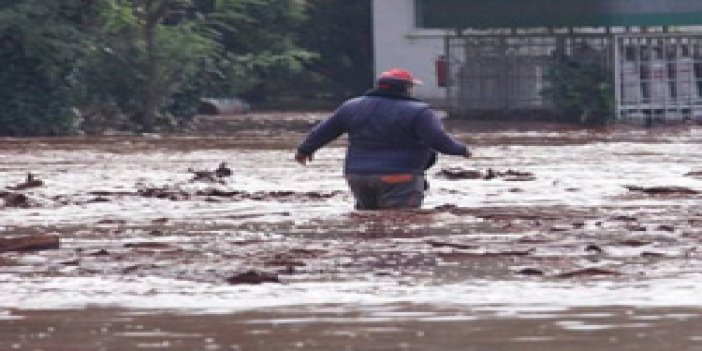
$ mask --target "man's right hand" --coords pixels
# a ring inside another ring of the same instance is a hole
[[[304,166],[305,164],[313,160],[313,155],[308,155],[297,152],[295,155],[295,161],[297,161],[299,163]]]
[[[471,158],[472,156],[472,154],[470,150],[468,149],[466,149],[466,152],[463,157],[466,158]]]

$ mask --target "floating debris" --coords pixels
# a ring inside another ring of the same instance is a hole
[[[228,168],[226,163],[222,161],[216,169],[212,171],[208,170],[195,170],[191,168],[188,169],[188,172],[193,173],[193,178],[189,181],[194,182],[208,182],[224,184],[224,180],[221,178],[229,177],[233,174],[232,169]]]
[[[433,247],[447,247],[459,249],[475,249],[479,247],[480,246],[469,244],[462,244],[458,243],[446,242],[434,240],[429,240],[428,239],[427,244]]]
[[[443,169],[437,173],[437,176],[441,176],[446,178],[450,180],[477,179],[485,179],[485,174],[479,170],[464,169],[457,167],[451,167]]]
[[[692,171],[685,174],[683,175],[689,177],[702,178],[702,171]]]
[[[28,196],[24,194],[20,193],[6,193],[4,194],[0,194],[4,201],[5,207],[28,208],[33,207]]]
[[[499,178],[508,181],[532,181],[536,179],[533,173],[508,169],[507,171],[497,171],[490,168],[485,171],[470,169],[466,169],[458,167],[451,167],[440,170],[436,175],[451,180],[472,180],[476,179],[489,180]]]
[[[218,188],[210,188],[191,192],[167,185],[162,187],[143,188],[138,190],[137,195],[143,197],[165,199],[173,201],[179,201],[190,200],[195,197],[228,198],[234,200],[255,200],[262,201],[274,199],[277,200],[321,200],[330,198],[344,193],[341,191],[319,192],[315,191],[303,192],[290,191],[286,190],[276,191],[263,191],[250,193],[236,190],[226,190]]]
[[[545,274],[543,270],[535,268],[525,268],[518,270],[516,273],[520,275],[533,276],[544,276]]]
[[[23,252],[48,250],[57,249],[60,247],[60,240],[58,235],[50,234],[44,234],[40,235],[36,235],[5,238],[0,238],[0,252],[15,251]]]
[[[671,225],[664,224],[660,224],[656,229],[660,231],[673,232],[675,231],[675,227]]]
[[[93,256],[97,257],[102,256],[110,256],[110,252],[104,249],[101,249],[99,250],[89,254],[89,256]]]
[[[233,173],[231,169],[226,166],[228,165],[224,162],[222,162],[214,172],[215,176],[220,177],[218,178],[228,177],[232,176]]]
[[[618,242],[617,243],[617,244],[625,246],[638,247],[649,245],[653,242],[648,240],[630,239],[626,239]]]
[[[598,245],[592,244],[590,244],[585,247],[585,251],[592,254],[600,254],[604,252],[604,250]]]
[[[24,183],[21,183],[13,186],[9,186],[6,188],[15,191],[20,191],[32,188],[44,186],[44,182],[42,180],[36,179],[34,175],[31,173],[27,173],[27,177]]]
[[[502,251],[470,252],[459,251],[453,252],[441,252],[437,255],[442,259],[448,261],[457,261],[474,259],[479,258],[509,257],[514,256],[520,257],[521,256],[527,256],[531,254],[535,249],[528,249],[524,250],[512,250]]]
[[[494,174],[493,178],[497,177],[501,178],[506,181],[534,181],[536,178],[534,174],[529,172],[517,171],[510,169],[504,172],[500,172],[494,171],[491,168],[487,170],[492,174]]]
[[[280,283],[279,277],[276,274],[265,272],[251,270],[244,273],[236,274],[226,279],[226,282],[233,285],[244,284],[251,284],[274,283]]]
[[[133,243],[128,243],[124,244],[124,248],[145,249],[160,250],[169,249],[173,249],[174,247],[167,243],[157,242],[135,242]]]
[[[625,185],[624,187],[633,192],[642,192],[651,195],[695,195],[700,193],[699,191],[691,189],[686,187],[678,186],[661,186],[645,187],[639,186]]]
[[[615,276],[622,275],[622,273],[616,271],[600,268],[586,268],[577,270],[563,273],[556,275],[557,278],[573,278],[582,277],[603,276]]]

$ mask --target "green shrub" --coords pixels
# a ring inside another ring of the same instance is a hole
[[[553,63],[548,69],[545,76],[548,86],[540,93],[552,101],[557,111],[567,119],[573,119],[584,124],[605,124],[614,117],[614,97],[612,77],[611,73],[603,63],[602,57],[599,53],[589,50],[580,50],[572,56],[560,55],[554,56]]]

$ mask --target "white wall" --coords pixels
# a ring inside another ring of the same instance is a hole
[[[445,89],[437,86],[435,67],[435,59],[444,53],[444,32],[436,30],[424,30],[415,28],[414,0],[373,0],[373,20],[374,50],[375,60],[374,64],[376,76],[390,68],[404,68],[410,70],[416,77],[425,83],[417,88],[415,93],[418,97],[440,103],[446,96]]]

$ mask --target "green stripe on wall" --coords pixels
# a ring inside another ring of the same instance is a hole
[[[606,26],[655,26],[702,25],[702,0],[416,0],[418,26],[429,28],[495,28],[518,27],[565,27]]]

